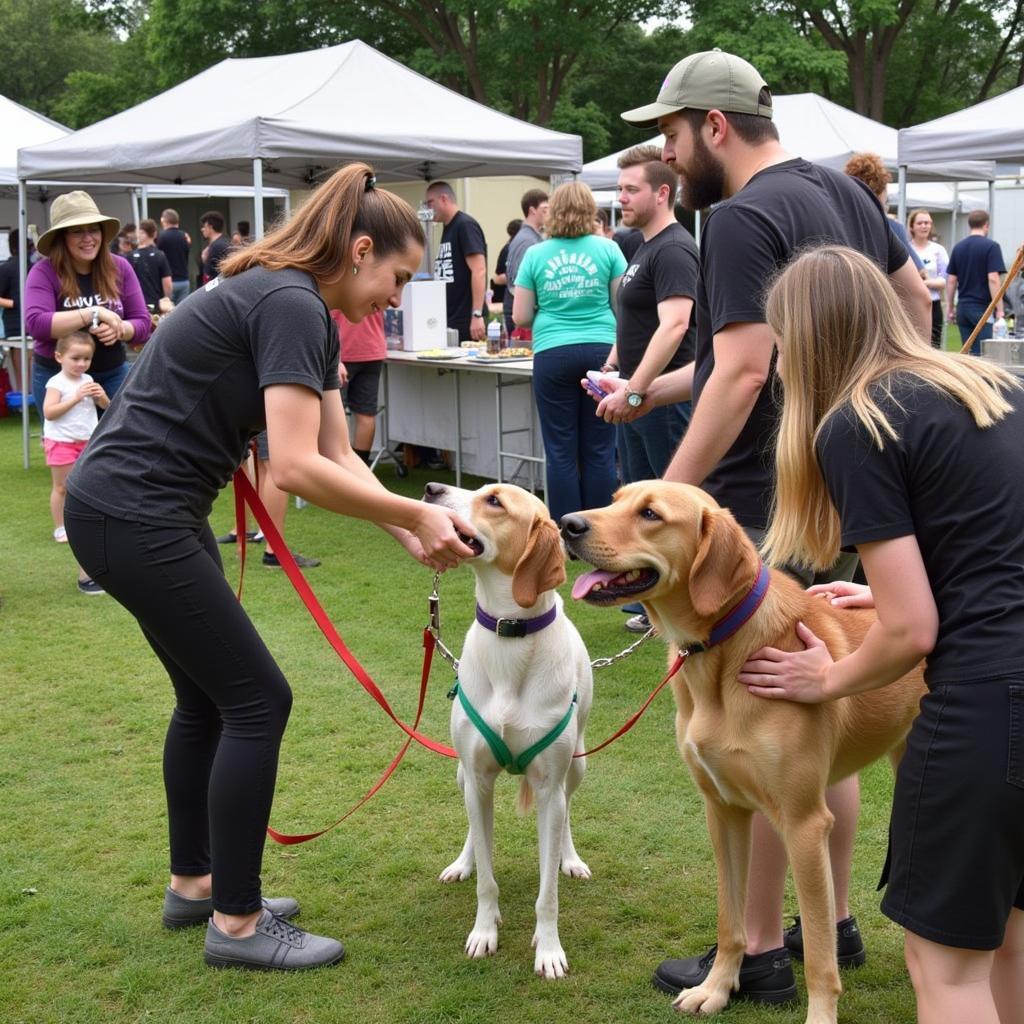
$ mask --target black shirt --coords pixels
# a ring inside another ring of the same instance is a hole
[[[1000,246],[983,235],[969,235],[954,246],[950,256],[946,273],[957,276],[957,298],[960,303],[972,303],[986,308],[991,300],[988,278],[990,272],[1006,273]]]
[[[673,222],[648,241],[641,244],[622,278],[618,294],[619,313],[617,320],[616,350],[621,376],[631,377],[643,358],[650,340],[659,326],[657,303],[673,297],[696,298],[699,270],[699,260],[696,242],[690,233],[678,223]],[[694,359],[695,317],[691,315],[689,327],[679,340],[679,346],[666,366],[664,372],[686,365]]]
[[[636,228],[619,228],[614,232],[613,241],[620,247],[627,262],[631,261],[636,252],[643,243],[643,232]]]
[[[447,324],[449,328],[458,330],[460,339],[468,339],[472,310],[472,277],[465,257],[475,254],[483,254],[486,260],[486,244],[482,230],[476,220],[460,210],[444,228],[435,261],[434,274],[435,278],[446,282]]]
[[[500,250],[497,258],[495,270],[495,276],[506,275],[507,267],[507,259],[511,238]],[[497,284],[492,281],[493,290],[492,297],[492,303],[503,303],[506,292],[506,284]]]
[[[229,241],[221,234],[207,245],[207,258],[203,265],[202,271],[204,283],[213,279],[218,275],[221,262],[229,254],[231,247]]]
[[[18,255],[15,253],[7,260],[0,264],[0,298],[10,299],[14,301],[13,309],[4,308],[2,312],[2,320],[6,337],[11,338],[21,335],[21,326],[19,272]]]
[[[1024,397],[1017,390],[1006,395],[1016,409],[994,425],[981,431],[962,403],[906,374],[895,375],[890,399],[876,386],[873,396],[900,437],[896,442],[887,438],[880,452],[849,406],[840,409],[826,424],[816,445],[825,481],[840,518],[844,546],[916,535],[939,614],[939,638],[927,662],[926,677],[929,687],[1024,674],[1024,530],[1020,529],[1024,500]]]
[[[177,228],[168,228],[160,232],[156,244],[166,257],[171,268],[172,281],[188,280],[189,276],[188,263],[190,248],[185,232]]]
[[[909,259],[906,249],[889,227],[881,206],[863,183],[846,175],[798,158],[760,170],[737,194],[714,207],[704,220],[700,250],[701,268],[697,299],[697,330],[693,397],[695,406],[714,367],[713,337],[729,324],[764,323],[764,296],[776,271],[789,261],[797,249],[824,244],[845,244],[872,258],[887,275],[895,272]],[[774,438],[779,411],[773,399],[776,383],[773,360],[770,374],[735,443],[701,485],[722,505],[729,508],[743,526],[764,529],[767,525],[774,478]]]
[[[172,276],[166,256],[156,246],[148,246],[134,251],[127,257],[138,279],[146,304],[154,309],[159,301],[164,295],[162,278]]]
[[[116,518],[168,526],[199,523],[206,518],[216,497],[245,456],[247,441],[266,427],[263,387],[283,383],[304,385],[319,395],[338,386],[339,341],[336,329],[311,275],[293,269],[271,271],[258,267],[229,278],[217,278],[194,294],[165,320],[141,354],[68,479],[68,490],[82,501]]]

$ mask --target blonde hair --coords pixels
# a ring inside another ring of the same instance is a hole
[[[980,430],[995,424],[1013,409],[1003,393],[1021,387],[1010,374],[977,358],[938,351],[918,335],[886,276],[870,259],[846,247],[824,246],[798,255],[778,277],[767,296],[766,319],[778,342],[785,393],[776,448],[776,482],[771,523],[762,547],[765,559],[777,565],[789,563],[824,569],[833,563],[839,552],[841,528],[814,451],[820,435],[843,406],[849,406],[879,450],[900,438],[878,400],[891,399],[895,375],[906,375],[964,404]]]
[[[575,238],[593,234],[597,208],[591,189],[582,183],[573,181],[559,185],[551,194],[546,226],[550,238]]]
[[[426,242],[423,228],[411,206],[395,194],[376,188],[373,169],[365,163],[353,163],[342,168],[316,189],[292,218],[258,241],[228,255],[220,265],[220,277],[230,277],[256,266],[274,270],[292,268],[306,271],[319,281],[333,280],[351,262],[350,241],[363,233],[374,242],[374,256],[381,257],[403,251],[413,242],[421,246]]]

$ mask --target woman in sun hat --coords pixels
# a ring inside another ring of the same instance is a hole
[[[76,331],[88,331],[97,343],[90,374],[112,400],[128,373],[125,342],[140,344],[148,339],[152,326],[136,274],[125,259],[109,252],[109,244],[119,231],[119,220],[101,213],[92,198],[85,191],[73,191],[56,197],[51,208],[51,227],[39,237],[36,248],[46,258],[33,265],[26,279],[25,300],[26,329],[34,341],[32,389],[36,407],[41,414],[47,380],[61,371],[53,355],[57,340]]]

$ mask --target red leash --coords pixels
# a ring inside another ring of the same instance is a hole
[[[329,643],[363,688],[407,735],[406,741],[373,787],[352,807],[331,825],[313,833],[292,835],[281,833],[268,826],[268,835],[281,845],[295,845],[315,839],[340,824],[372,798],[395,772],[414,740],[433,752],[452,759],[458,757],[455,750],[418,732],[422,715],[436,640],[429,628],[423,630],[424,657],[416,716],[411,727],[396,715],[380,689],[347,647],[309,585],[243,469],[238,469],[234,476],[236,526],[240,560],[238,599],[241,600],[246,558],[245,505],[249,506],[264,536],[268,540],[293,587]],[[666,675],[639,709],[610,737],[592,749],[572,756],[585,757],[600,751],[631,730],[664,687],[684,665],[688,652],[682,650]]]

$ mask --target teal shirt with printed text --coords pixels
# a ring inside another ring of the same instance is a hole
[[[535,292],[536,312],[532,326],[534,351],[538,352],[561,345],[584,343],[615,343],[616,321],[610,304],[609,283],[624,273],[628,265],[620,249],[613,241],[594,235],[575,238],[554,238],[530,247],[523,258],[514,285]]]

